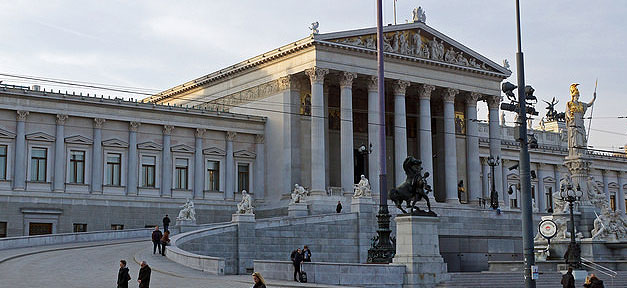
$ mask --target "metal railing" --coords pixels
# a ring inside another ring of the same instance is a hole
[[[615,277],[619,274],[617,272],[599,264],[592,261],[583,257],[580,257],[582,261],[582,265],[592,270],[595,270],[611,278],[611,287],[613,287]]]

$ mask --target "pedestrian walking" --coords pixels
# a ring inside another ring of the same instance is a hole
[[[159,229],[159,227],[155,225],[155,229],[152,233],[153,250],[153,254],[155,254],[158,248],[158,252],[161,254],[162,252],[161,239],[163,235]]]
[[[266,283],[264,279],[260,273],[258,272],[254,272],[252,275],[254,283],[254,286],[251,288],[266,288]]]
[[[170,242],[170,240],[169,236],[170,232],[169,231],[165,231],[163,234],[163,235],[160,240],[161,244],[161,255],[164,256],[165,256],[166,246],[168,246]]]
[[[304,245],[303,252],[303,262],[311,262],[311,252],[307,245]]]
[[[589,284],[584,284],[584,287],[589,288],[604,288],[604,286],[603,281],[598,278],[597,278],[595,274],[590,274],[589,279]]]
[[[341,213],[342,207],[341,203],[339,200],[338,203],[336,207],[336,211],[337,213]]]
[[[303,261],[303,257],[302,252],[300,248],[297,248],[296,250],[292,252],[290,257],[294,267],[294,281],[300,282],[299,280],[301,275],[300,266]]]
[[[146,261],[142,261],[140,265],[140,267],[141,267],[139,271],[138,278],[139,288],[149,288],[150,281],[151,275],[151,269],[148,265]]]
[[[168,214],[166,214],[162,221],[163,222],[164,232],[167,231],[169,231],[169,225],[171,221],[169,217],[168,218]]]
[[[573,268],[569,267],[567,272],[563,275],[561,282],[563,288],[575,288],[575,281],[574,277],[572,273],[572,269]]]
[[[128,288],[128,283],[131,279],[131,277],[129,273],[129,269],[126,267],[127,263],[126,260],[120,260],[120,265],[119,263],[120,268],[118,274],[117,284],[117,288]]]

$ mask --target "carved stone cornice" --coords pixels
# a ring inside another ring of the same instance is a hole
[[[482,95],[480,93],[476,92],[471,92],[465,99],[467,105],[471,106],[475,106],[477,105],[477,101],[481,98]]]
[[[132,121],[130,122],[129,123],[129,130],[133,132],[137,132],[139,128],[139,127],[141,124],[140,122]]]
[[[227,131],[226,134],[226,140],[228,141],[232,141],[236,138],[237,134],[236,132],[231,131]]]
[[[255,134],[255,143],[258,144],[263,144],[265,141],[265,135],[261,134],[257,134],[256,136]]]
[[[102,127],[106,120],[103,118],[94,118],[94,128],[98,128],[98,129],[102,128]]]
[[[367,78],[367,83],[368,91],[378,91],[378,77],[376,76],[371,76]]]
[[[278,87],[279,91],[290,90],[292,90],[297,91],[301,89],[301,83],[295,76],[291,75],[287,75],[278,79]]]
[[[204,128],[196,128],[195,133],[195,137],[199,138],[203,137],[203,136],[206,131],[206,129]]]
[[[451,88],[447,88],[444,93],[442,97],[443,101],[446,102],[454,102],[455,98],[456,95],[459,94],[459,90],[457,89]]]
[[[25,111],[21,110],[20,111],[16,111],[17,113],[17,121],[25,122],[27,116],[29,115],[29,111]]]
[[[64,114],[57,114],[56,117],[56,124],[59,125],[64,125],[67,119],[68,119],[68,115]]]
[[[496,95],[488,95],[490,96],[486,96],[485,99],[488,105],[489,109],[499,109],[499,106],[502,100],[502,96]]]
[[[357,75],[356,73],[350,72],[342,72],[340,75],[340,88],[352,88],[353,82],[355,78],[356,80]]]
[[[419,92],[419,99],[423,99],[430,100],[432,92],[435,90],[435,85],[423,84],[420,89]]]
[[[171,135],[174,130],[174,126],[172,125],[164,125],[163,130],[163,134],[166,135]]]
[[[306,75],[309,76],[311,83],[313,83],[317,82],[321,83],[324,81],[324,77],[329,73],[329,69],[316,67],[314,65],[314,67],[306,69],[305,72]]]
[[[395,80],[393,84],[393,89],[394,95],[400,95],[404,96],[406,93],[406,88],[410,86],[410,82],[409,81],[399,80]]]

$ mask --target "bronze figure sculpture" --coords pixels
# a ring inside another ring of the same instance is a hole
[[[411,156],[408,156],[403,163],[403,168],[407,176],[406,180],[397,187],[390,190],[388,194],[389,199],[395,203],[397,208],[406,214],[422,216],[438,216],[430,208],[428,193],[432,191],[430,185],[426,182],[426,178],[430,175],[426,172],[422,173],[421,161]],[[428,210],[426,211],[422,210],[416,206],[416,203],[423,199],[426,201]],[[403,202],[406,202],[406,208],[411,209],[409,214],[402,206]]]

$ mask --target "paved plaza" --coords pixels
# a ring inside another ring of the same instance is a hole
[[[162,256],[152,253],[152,242],[137,239],[123,241],[101,242],[48,246],[0,251],[0,287],[77,287],[115,287],[120,259],[126,259],[133,280],[129,281],[129,287],[136,287],[136,280],[139,269],[139,262],[145,259],[152,268],[151,287],[184,287],[189,288],[222,287],[245,288],[252,287],[252,280],[250,276],[246,275],[214,276],[176,264]],[[306,284],[284,281],[276,281],[270,280],[267,287],[336,287],[326,285]]]

